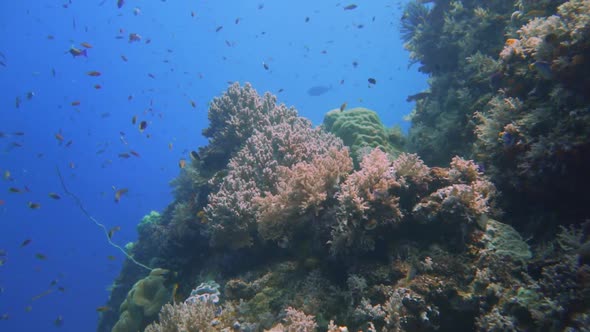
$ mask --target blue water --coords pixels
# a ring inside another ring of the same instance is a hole
[[[0,131],[6,135],[0,139],[0,250],[6,250],[5,264],[0,267],[0,331],[94,331],[98,318],[97,307],[105,304],[109,294],[108,289],[120,270],[123,256],[107,244],[104,233],[85,216],[61,187],[56,171],[58,166],[70,190],[78,195],[92,215],[108,227],[121,226],[112,239],[122,245],[136,238],[136,223],[151,210],[161,210],[173,200],[168,182],[178,174],[178,160],[206,142],[200,133],[207,125],[207,103],[226,89],[229,81],[251,82],[259,92],[269,91],[277,94],[279,101],[297,108],[300,114],[320,125],[325,112],[347,102],[349,107],[363,106],[377,111],[387,126],[398,124],[407,129],[410,125],[401,119],[411,111],[413,105],[405,102],[406,97],[426,88],[425,77],[408,67],[408,54],[403,48],[398,29],[402,3],[378,0],[357,1],[358,9],[345,11],[340,1],[179,1],[129,1],[119,10],[115,0],[67,0],[53,1],[2,1],[0,8],[0,59],[6,66],[0,66]],[[92,44],[87,57],[73,57],[67,52],[72,45],[82,49],[81,42]],[[310,96],[306,91],[315,86],[332,87],[321,96]],[[131,122],[133,115],[149,123],[143,134]],[[114,200],[114,191],[122,187],[130,190],[117,204]],[[141,34],[142,42],[128,43],[128,33]],[[140,154],[126,159],[117,156],[132,150]],[[29,209],[28,202],[40,203],[40,209]],[[48,192],[59,193],[61,200],[49,198]],[[88,71],[101,71],[100,77],[87,76]],[[368,78],[376,78],[377,84],[369,87]],[[18,188],[22,193],[9,193],[9,187]],[[46,260],[36,259],[37,252],[46,255]],[[55,138],[58,132],[64,137],[61,143]],[[61,326],[54,325],[59,316],[63,319]],[[16,97],[21,100],[20,107],[15,107]],[[139,15],[134,15],[134,7],[141,9]],[[28,238],[31,244],[20,246]]]

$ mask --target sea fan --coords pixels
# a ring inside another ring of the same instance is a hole
[[[407,4],[401,19],[401,25],[400,30],[401,36],[404,42],[409,42],[414,36],[419,26],[426,22],[426,20],[430,12],[430,10],[427,6],[422,3],[425,1],[415,0],[411,1]]]

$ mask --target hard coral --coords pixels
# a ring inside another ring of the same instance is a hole
[[[120,316],[118,321],[113,328],[113,332],[124,331],[136,331],[144,328],[156,318],[158,313],[163,305],[170,300],[171,292],[165,287],[166,275],[169,271],[161,269],[155,269],[146,277],[138,281],[129,292],[125,301],[121,304],[120,311]]]
[[[213,164],[224,166],[227,161],[246,141],[253,134],[256,129],[277,124],[297,116],[297,112],[292,108],[287,108],[284,104],[277,105],[276,96],[269,93],[260,96],[254,88],[248,82],[242,87],[237,83],[233,83],[221,97],[214,98],[209,107],[208,117],[210,122],[209,127],[203,130],[203,135],[209,139],[209,145],[203,154],[207,159],[216,159],[208,161]]]
[[[267,332],[313,332],[318,326],[315,321],[315,317],[311,315],[307,315],[303,312],[298,310],[291,307],[285,308],[285,319],[284,317],[285,325],[279,323]]]
[[[214,325],[215,315],[217,309],[214,304],[202,302],[194,302],[186,303],[182,302],[178,304],[166,304],[162,309],[159,315],[159,321],[147,326],[144,332],[206,332],[215,331]]]
[[[344,144],[350,148],[352,157],[356,166],[362,160],[363,155],[378,147],[391,155],[395,155],[399,154],[403,143],[403,138],[399,135],[394,134],[395,128],[391,129],[385,127],[381,121],[377,113],[365,108],[359,107],[345,110],[332,110],[325,115],[322,126],[325,130],[334,134],[343,140]]]

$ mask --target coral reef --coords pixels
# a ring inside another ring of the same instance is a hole
[[[501,50],[514,8],[512,1],[497,0],[484,2],[472,0],[455,1],[441,0],[425,5],[423,1],[412,0],[407,4],[402,21],[402,35],[412,63],[419,63],[419,70],[429,75],[429,89],[409,97],[407,101],[415,101],[416,105],[409,117],[412,122],[408,139],[409,148],[418,153],[429,165],[445,165],[453,155],[469,156],[475,137],[472,130],[474,126],[472,119],[473,113],[485,106],[494,93],[501,78],[496,74],[500,67],[496,57]]]
[[[173,183],[176,199],[159,215],[150,213],[138,227],[139,236],[129,253],[171,272],[156,269],[146,277],[126,263],[108,304],[121,307],[120,315],[103,316],[99,331],[124,329],[154,331],[452,331],[463,330],[500,331],[580,330],[590,315],[590,222],[557,227],[552,237],[526,242],[517,229],[504,222],[518,223],[515,215],[503,214],[497,203],[503,199],[485,172],[498,176],[489,162],[488,167],[455,155],[445,167],[429,167],[418,154],[387,150],[382,144],[366,146],[355,169],[348,145],[323,127],[316,128],[268,94],[261,98],[250,85],[234,85],[211,105],[210,116],[215,119],[207,133],[211,143],[199,150],[200,158],[192,161]],[[499,124],[482,109],[481,120],[490,122],[488,131],[502,131],[501,144],[522,145],[519,127]],[[518,96],[500,98],[490,93],[479,106],[496,103],[519,113],[529,104]],[[455,20],[469,17],[465,11],[471,3],[447,5]],[[412,40],[419,37],[428,22],[415,24]],[[445,2],[436,0],[428,15],[436,15]],[[241,111],[262,119],[259,124],[246,121]],[[228,133],[244,120],[240,133]],[[221,147],[228,147],[232,147],[219,161]],[[481,7],[477,15],[493,15]],[[487,56],[476,55],[480,61],[486,62]],[[364,129],[350,127],[350,134]],[[353,111],[338,112],[337,118]]]
[[[566,2],[558,6],[556,14],[532,19],[515,32],[514,36],[506,41],[504,48],[500,53],[501,73],[510,84],[503,84],[487,106],[475,115],[478,122],[476,129],[477,139],[474,152],[508,197],[522,196],[551,204],[557,200],[561,200],[560,205],[572,215],[589,201],[584,183],[590,181],[586,169],[590,164],[588,153],[590,146],[590,114],[588,110],[590,103],[588,92],[590,88],[590,63],[586,60],[590,51],[590,17],[587,13],[590,2],[576,0]]]

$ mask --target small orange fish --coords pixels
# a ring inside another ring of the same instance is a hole
[[[49,192],[51,193],[48,193],[48,196],[53,199],[57,200],[61,199],[61,196],[58,194],[53,192]]]
[[[519,43],[519,40],[514,38],[511,38],[507,39],[505,43],[507,46],[511,46],[517,43],[518,41]]]
[[[180,159],[179,162],[179,166],[181,169],[185,168],[186,164],[186,160],[184,159]]]
[[[122,196],[128,192],[128,190],[127,188],[123,188],[118,190],[115,192],[115,202],[119,202]]]
[[[89,76],[96,77],[101,76],[101,73],[98,71],[91,71],[87,72],[88,77]]]
[[[142,132],[147,128],[147,122],[145,121],[141,121],[139,125],[139,129],[141,133]]]
[[[81,102],[76,100],[77,101],[72,101],[71,104],[73,106],[78,106],[82,103]]]
[[[94,47],[90,44],[86,42],[82,42],[80,45],[88,49],[92,48]]]
[[[96,308],[96,311],[99,312],[104,312],[109,311],[112,309],[108,306],[100,306]]]
[[[121,227],[120,226],[116,226],[114,227],[110,229],[109,228],[108,235],[109,239],[111,239],[114,234],[119,231],[120,231]]]
[[[5,205],[5,201],[1,199],[0,200],[0,206],[1,206]]]
[[[97,90],[102,88],[103,87],[99,84],[95,84],[94,86],[95,90],[96,88]]]
[[[136,157],[140,158],[140,154],[137,152],[133,150],[130,150],[130,154]]]
[[[28,203],[28,207],[35,210],[36,209],[38,209],[42,206],[38,203],[37,203],[29,201]]]
[[[57,133],[56,132],[55,137],[59,142],[63,142],[64,140],[64,138],[62,134],[61,133]]]

